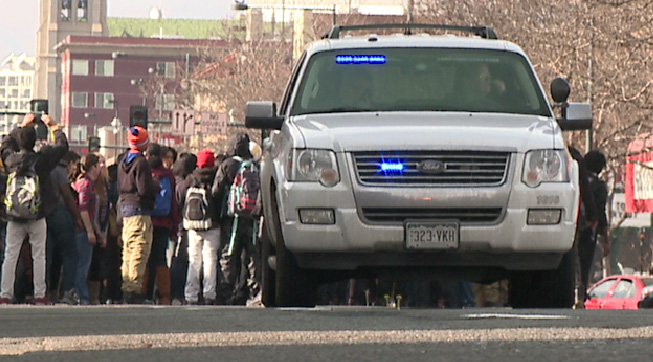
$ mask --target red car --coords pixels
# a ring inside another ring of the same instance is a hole
[[[653,277],[648,276],[614,275],[605,278],[593,285],[588,291],[588,299],[584,302],[585,309],[636,309],[648,307],[653,299]]]

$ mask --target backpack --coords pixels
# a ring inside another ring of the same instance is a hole
[[[209,230],[213,225],[211,214],[212,204],[212,197],[206,189],[200,186],[191,185],[187,190],[183,207],[182,224],[184,229],[189,230]]]
[[[243,160],[238,157],[234,157],[242,161],[238,172],[229,190],[227,201],[227,216],[238,216],[251,218],[255,218],[258,208],[257,206],[260,187],[260,176],[258,167],[250,160]]]
[[[160,191],[156,194],[155,199],[154,206],[152,214],[153,217],[161,217],[170,215],[173,195],[172,185],[169,177],[163,175],[159,180]]]
[[[40,185],[39,177],[34,169],[36,160],[25,170],[17,170],[12,172],[8,175],[6,183],[5,204],[6,215],[20,219],[31,220],[37,219],[41,204]]]

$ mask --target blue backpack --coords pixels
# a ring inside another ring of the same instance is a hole
[[[169,177],[161,177],[159,180],[160,191],[156,194],[155,199],[154,208],[152,214],[153,217],[161,217],[170,215],[172,204],[172,200],[173,194],[172,185]]]

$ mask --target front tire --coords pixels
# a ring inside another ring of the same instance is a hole
[[[271,203],[270,214],[267,221],[276,224],[268,226],[267,230],[276,233],[275,238],[276,244],[274,248],[275,265],[274,276],[274,288],[275,292],[274,303],[277,307],[314,307],[317,299],[317,284],[311,272],[303,269],[299,268],[293,255],[285,246],[281,229],[281,224],[276,199],[275,188],[271,189]],[[269,264],[266,259],[264,265],[268,266]],[[273,249],[268,249],[269,253]],[[264,250],[261,254],[265,254]],[[268,282],[268,286],[272,283]]]
[[[510,284],[509,295],[510,305],[514,308],[570,308],[574,305],[575,272],[574,253],[571,251],[564,254],[557,269],[525,272],[518,272],[510,278]]]
[[[271,244],[267,230],[265,229],[260,240],[261,248],[261,291],[262,303],[267,307],[275,307],[275,273],[270,264],[270,257],[274,258],[274,248]]]

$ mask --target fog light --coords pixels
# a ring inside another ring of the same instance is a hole
[[[334,211],[331,209],[300,209],[299,212],[300,216],[300,220],[302,224],[334,224],[335,220]]]
[[[527,219],[527,223],[531,225],[557,224],[560,222],[561,216],[561,209],[546,209],[548,210],[540,209],[529,209]]]

